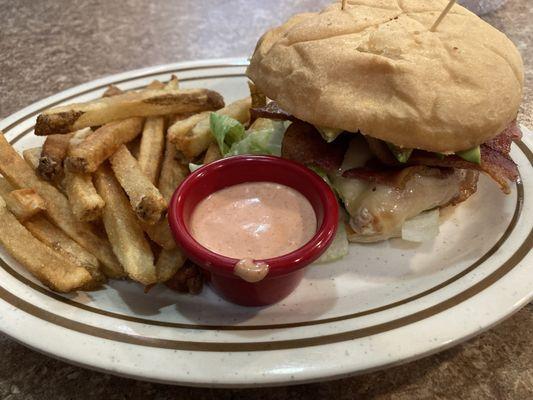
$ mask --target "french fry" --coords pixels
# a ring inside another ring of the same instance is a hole
[[[67,259],[75,265],[85,268],[89,272],[92,277],[92,281],[84,286],[85,289],[94,288],[106,281],[105,275],[101,272],[99,263],[96,257],[83,248],[58,228],[42,216],[36,216],[22,223],[32,235]]]
[[[153,225],[149,225],[145,223],[141,223],[142,227],[147,234],[150,239],[165,250],[172,250],[176,248],[176,244],[175,240],[171,231],[167,220],[164,219]]]
[[[203,114],[201,113],[188,113],[186,114],[174,114],[167,117],[167,126],[171,126],[178,122],[191,117],[191,116],[196,115]],[[206,112],[204,113],[208,114],[211,112]],[[168,133],[168,128],[167,130],[167,135]]]
[[[188,166],[179,162],[176,158],[177,151],[174,145],[171,144],[167,135],[164,158],[162,164],[158,185],[158,187],[165,200],[168,205],[176,189],[180,185],[190,172]]]
[[[265,95],[259,91],[254,83],[250,81],[248,81],[249,91],[250,89],[251,103],[251,108],[260,108],[266,106],[267,102],[267,99]]]
[[[0,225],[3,227],[0,230],[0,242],[8,253],[20,263],[32,274],[47,286],[53,290],[61,292],[71,292],[83,287],[92,280],[90,273],[85,269],[74,264],[69,260],[63,257],[49,247],[42,243],[31,234],[7,209],[5,201],[0,197]]]
[[[178,77],[174,74],[172,74],[170,79],[165,86],[165,89],[168,90],[179,90],[179,81]]]
[[[57,134],[46,136],[46,139],[43,145],[37,171],[42,178],[49,181],[53,181],[59,177],[63,172],[63,161],[66,157],[70,139],[72,134],[61,135]]]
[[[165,129],[165,121],[164,117],[149,117],[146,120],[143,130],[140,145],[138,159],[139,166],[144,175],[149,179],[152,184],[156,184],[158,179],[161,167],[161,163],[163,159],[165,140],[164,127]]]
[[[224,104],[222,96],[216,92],[205,89],[177,90],[154,90],[146,89],[139,91],[126,93],[111,97],[101,98],[90,102],[73,104],[49,109],[39,115],[35,128],[35,135],[64,134],[87,127],[104,125],[112,122],[134,117],[146,117],[220,109]]]
[[[257,131],[267,129],[271,129],[275,121],[270,119],[264,118],[258,118],[251,124],[248,130],[249,132],[253,131]]]
[[[80,221],[93,221],[100,218],[105,204],[101,197],[97,193],[93,183],[91,174],[75,173],[67,170],[65,173],[65,190],[74,216]]]
[[[81,221],[93,221],[99,219],[102,213],[103,208],[105,204],[103,200],[98,194],[94,186],[91,174],[72,172],[66,168],[64,183],[65,192],[69,201],[72,211],[76,218]],[[90,128],[86,128],[75,133],[70,141],[71,148],[75,148],[93,133]],[[70,155],[70,148],[68,153]]]
[[[142,172],[138,163],[125,146],[123,144],[110,159],[111,166],[116,177],[122,187],[128,196],[132,207],[135,213],[141,221],[150,224],[155,224],[161,219],[167,207],[167,203],[160,192]]]
[[[219,147],[217,143],[214,142],[209,145],[204,157],[203,164],[208,164],[212,162],[216,161],[222,158],[222,155],[220,151]]]
[[[30,167],[9,144],[2,133],[0,133],[0,171],[10,184],[18,188],[32,188],[46,201],[47,213],[53,222],[75,241],[98,258],[102,264],[104,273],[110,277],[120,277],[124,275],[124,271],[114,254],[110,245],[106,240],[95,233],[92,226],[87,223],[79,222],[72,213],[67,198],[52,185],[38,178],[36,174]]]
[[[178,143],[181,143],[181,138],[188,134],[190,130],[194,127],[201,121],[209,118],[210,112],[201,112],[203,113],[195,114],[185,118],[182,116],[176,116],[175,120],[167,130],[167,136],[174,145],[178,145]]]
[[[124,91],[112,84],[108,86],[108,87],[103,94],[102,97],[111,97],[119,95],[124,93]]]
[[[141,132],[143,124],[143,119],[136,117],[120,121],[110,123],[101,127],[83,141],[76,146],[70,148],[68,156],[65,161],[66,168],[73,172],[88,173],[95,172],[101,164],[117,151],[120,146],[134,139]]]
[[[36,171],[38,167],[42,149],[41,147],[35,147],[24,150],[22,154],[24,159],[31,169]],[[64,182],[64,173],[57,176],[51,183],[55,187],[64,194],[65,192],[63,184]]]
[[[143,135],[139,135],[138,137],[126,144],[126,146],[132,155],[137,159],[139,155],[140,151],[140,147],[142,136]]]
[[[191,160],[205,151],[206,151],[210,144],[215,140],[210,129],[210,120],[209,116],[207,116],[199,122],[189,131],[183,135],[174,137],[174,141],[178,150],[189,160]],[[250,112],[251,98],[246,98],[230,104],[216,113],[219,114],[228,116],[237,120],[242,123],[246,123],[250,118]]]
[[[171,250],[162,250],[157,260],[156,266],[157,276],[158,283],[162,283],[167,281],[174,276],[177,271],[182,267],[186,259],[186,258],[180,249],[176,247],[175,249]]]
[[[34,189],[15,189],[4,179],[0,177],[0,196],[2,196],[7,205],[8,210],[20,221],[24,221],[41,212],[46,210],[46,205],[42,197],[37,194]]]
[[[160,81],[156,79],[157,80],[153,80],[149,85],[147,85],[146,89],[151,90],[161,90],[165,89],[166,85]]]
[[[84,128],[82,129],[72,133],[70,139],[68,143],[67,153],[66,156],[68,157],[70,154],[70,150],[78,146],[88,138],[93,132],[94,131],[90,128]]]
[[[30,148],[23,151],[23,157],[24,159],[31,168],[33,170],[37,170],[39,163],[40,157],[42,152],[42,148],[40,147],[33,147],[35,148]]]
[[[104,164],[95,174],[97,191],[106,203],[103,214],[103,222],[114,251],[130,278],[145,285],[149,285],[156,282],[157,278],[153,255],[149,244],[145,237],[137,219],[130,206],[126,196],[110,169]]]

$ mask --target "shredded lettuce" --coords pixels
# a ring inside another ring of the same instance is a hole
[[[391,152],[400,163],[406,163],[409,159],[413,151],[413,149],[406,148],[402,148],[391,143],[387,142],[386,143],[389,148]]]
[[[224,158],[237,155],[253,154],[254,155],[269,155],[280,156],[283,138],[289,123],[281,121],[273,121],[268,128],[246,131],[244,125],[238,121],[228,116],[210,113],[210,129],[215,139]],[[188,167],[192,173],[203,165],[190,163]]]
[[[196,171],[198,169],[202,167],[204,165],[200,164],[189,163],[189,169],[191,173]]]
[[[428,211],[426,211],[404,222],[402,229],[401,236],[403,240],[415,242],[422,242],[434,239],[439,234],[439,217],[440,213],[438,208]]]
[[[231,146],[235,143],[243,139],[245,135],[245,128],[240,122],[228,116],[211,113],[210,116],[210,129],[218,144],[221,154],[226,155],[229,151]]]
[[[347,217],[346,213],[342,207],[339,207],[339,223],[334,239],[332,243],[323,255],[318,259],[317,263],[324,263],[334,261],[342,258],[348,254],[349,250],[349,244],[345,224]]]
[[[333,142],[339,136],[345,131],[341,129],[330,128],[315,126],[315,127],[321,135],[326,142],[329,143]]]
[[[246,132],[243,124],[236,120],[227,116],[212,113],[210,116],[210,125],[211,131],[217,142],[221,152],[224,157],[246,154],[250,154],[273,155],[280,156],[283,137],[287,127],[287,124],[281,121],[273,121],[271,128]]]
[[[223,154],[226,156],[230,156],[246,154],[281,156],[282,143],[287,126],[287,124],[281,121],[273,121],[272,128],[255,131],[250,131],[240,140],[234,142],[228,152]]]
[[[481,158],[480,145],[475,147],[468,150],[457,152],[455,154],[460,157],[467,161],[478,164],[481,164]]]

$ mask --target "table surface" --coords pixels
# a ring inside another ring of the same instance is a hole
[[[123,71],[160,64],[188,60],[250,55],[253,50],[256,40],[265,29],[283,21],[293,13],[318,9],[331,0],[232,0],[118,1],[92,0],[20,1],[0,0],[0,118],[51,94],[99,77]],[[68,399],[79,398],[127,399],[141,397],[160,399],[194,398],[199,399],[251,399],[347,398],[404,399],[424,398],[524,399],[531,398],[533,391],[533,305],[530,304],[505,322],[480,336],[445,352],[395,368],[343,380],[284,388],[237,390],[196,389],[140,382],[86,370],[47,357],[28,349],[0,334],[0,399]],[[533,28],[533,0],[510,0],[502,9],[484,17],[491,23],[508,34],[522,52],[526,68],[526,91],[519,121],[533,127]]]

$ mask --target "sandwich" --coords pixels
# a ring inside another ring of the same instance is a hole
[[[509,155],[512,142],[520,139],[521,135],[516,120],[522,96],[524,80],[523,63],[518,50],[504,34],[461,6],[455,4],[434,32],[431,27],[448,2],[444,0],[351,0],[343,10],[339,1],[319,12],[295,15],[286,23],[269,31],[259,40],[247,71],[248,77],[269,100],[267,105],[251,109],[252,118],[291,121],[282,142],[282,156],[308,165],[330,182],[347,213],[348,239],[352,242],[374,242],[401,236],[407,223],[417,219],[438,221],[438,209],[462,203],[476,192],[479,174],[487,174],[507,194],[511,192],[510,182],[519,180],[518,168]]]

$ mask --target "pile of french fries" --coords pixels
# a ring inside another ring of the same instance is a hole
[[[209,163],[222,157],[210,131],[209,114],[215,112],[230,116],[245,124],[249,121],[252,98],[247,98],[225,106],[221,94],[205,89],[181,90],[177,77],[173,76],[168,83],[154,81],[144,89],[128,92],[111,85],[101,99],[48,109],[38,117],[34,134],[47,137],[41,147],[24,150],[21,157],[0,133],[0,242],[8,253],[44,284],[55,291],[68,292],[98,288],[109,279],[129,278],[147,287],[175,279],[186,260],[173,238],[165,215],[172,194],[189,173],[188,162]],[[184,275],[175,285],[186,287],[190,279],[189,292],[198,292],[198,279],[190,265],[183,269]]]

